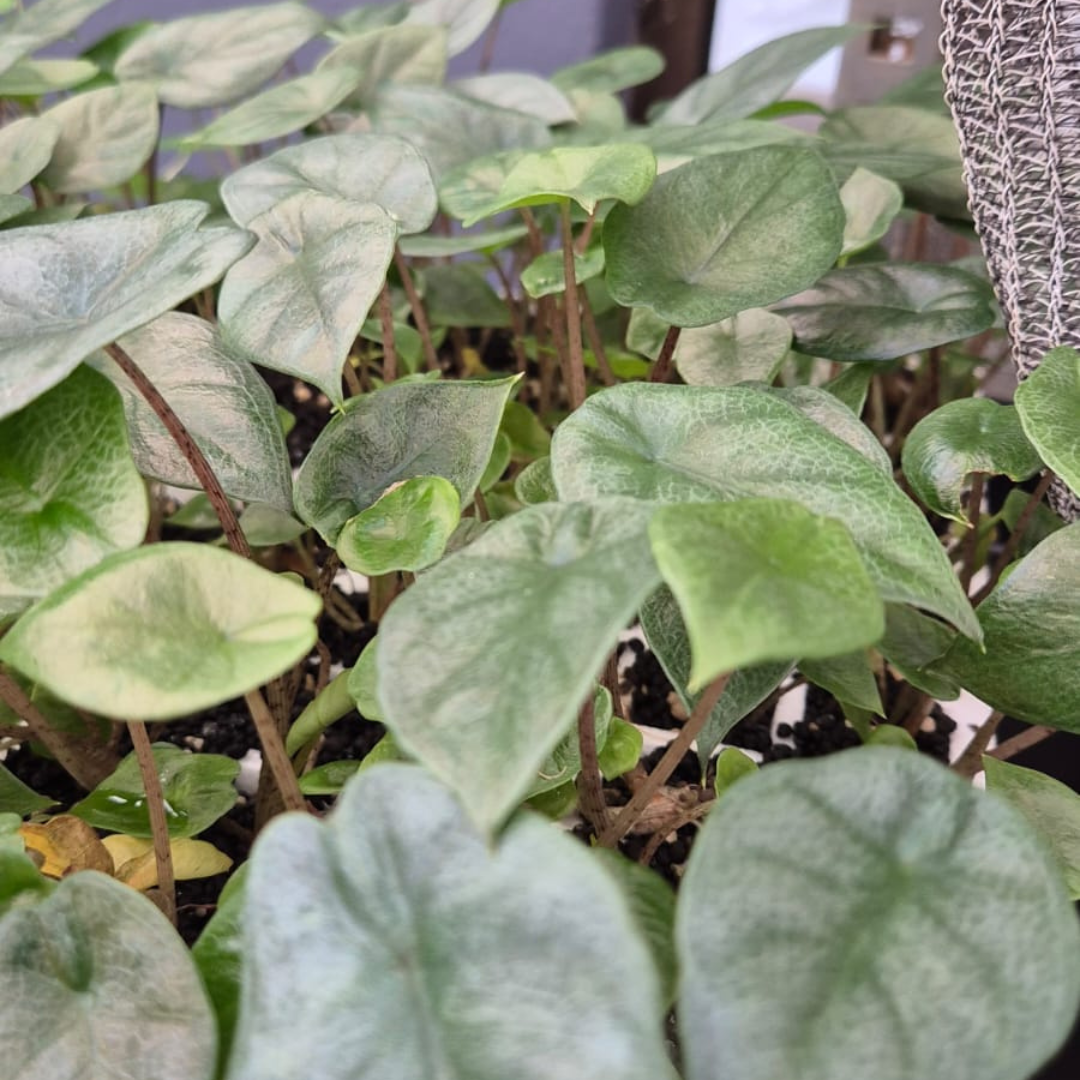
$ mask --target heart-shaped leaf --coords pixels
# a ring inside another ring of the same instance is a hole
[[[844,361],[863,360],[887,360],[971,336],[993,325],[992,290],[985,281],[960,269],[931,264],[853,265],[829,272],[812,287],[777,307],[793,327],[797,349],[810,355]]]
[[[937,613],[977,640],[980,628],[941,545],[916,506],[879,467],[778,396],[748,387],[713,388],[634,384],[602,390],[560,425],[552,444],[553,475],[561,500],[585,500],[608,494],[665,502],[729,501],[752,496],[788,499],[817,514],[837,518],[847,526],[873,581],[885,599],[911,603]]]
[[[22,817],[54,805],[55,800],[38,794],[2,765],[0,765],[0,814],[16,814]]]
[[[345,567],[363,574],[378,575],[397,570],[415,572],[427,568],[441,558],[451,535],[460,520],[461,506],[457,490],[451,482],[440,476],[421,476],[405,480],[387,489],[373,504],[345,523],[334,546]]]
[[[175,838],[192,837],[198,835],[230,810],[236,804],[237,792],[233,784],[239,772],[239,763],[222,755],[207,753],[194,754],[164,742],[153,747],[153,756],[161,784],[169,836]],[[151,837],[152,833],[144,786],[138,762],[134,754],[129,754],[112,773],[85,798],[71,808],[70,813],[97,829],[139,837]]]
[[[346,133],[315,139],[282,150],[233,173],[221,185],[221,196],[232,218],[245,227],[259,215],[293,195],[311,191],[359,203],[375,203],[392,217],[403,234],[421,232],[430,226],[437,209],[435,191],[427,165],[410,143],[396,137]]]
[[[647,46],[629,46],[605,51],[582,62],[561,68],[552,75],[552,82],[563,91],[580,90],[596,93],[615,93],[650,81],[664,71],[665,63],[663,55],[657,50]]]
[[[802,72],[823,56],[865,30],[862,26],[848,25],[806,29],[771,41],[740,57],[726,67],[695,81],[662,109],[659,120],[661,124],[695,124],[709,120],[732,120],[746,117],[781,98],[790,88]]]
[[[935,513],[962,522],[969,521],[960,498],[969,474],[1006,475],[1017,482],[1026,479],[1043,467],[1040,455],[1025,435],[1017,408],[1000,404],[987,398],[967,398],[949,402],[922,419],[910,432],[903,445],[902,460],[904,473],[915,494]]]
[[[122,884],[94,871],[71,875],[39,903],[14,907],[0,919],[0,978],[7,990],[0,1001],[0,1036],[4,1044],[5,1074],[12,1080],[37,1080],[42,1077],[140,1076],[162,1080],[212,1080],[216,1041],[213,1015],[187,947],[152,902]]]
[[[192,315],[171,312],[120,339],[120,343],[173,408],[203,452],[227,494],[246,501],[267,503],[287,511],[291,508],[292,481],[289,460],[271,391],[249,363],[232,353],[221,341],[216,327]],[[180,487],[201,487],[186,459],[144,398],[113,361],[100,353],[91,362],[114,382],[123,396],[135,463],[143,474]]]
[[[554,84],[534,74],[523,72],[497,72],[455,80],[450,89],[475,100],[518,111],[535,117],[549,126],[576,122],[577,115],[572,103]]]
[[[1032,1076],[1069,1032],[1080,996],[1080,936],[1056,866],[1020,815],[999,800],[972,788],[921,754],[875,746],[807,762],[787,762],[765,768],[724,794],[695,843],[677,910],[676,939],[681,969],[680,1021],[688,1080],[763,1080],[796,1075],[802,1080],[852,1080],[866,1076],[868,1046],[873,1046],[873,1075],[880,1080],[902,1080],[931,1075],[1019,1080]],[[976,926],[994,928],[992,935],[976,932]]]
[[[474,819],[486,829],[495,828],[523,796],[541,764],[573,722],[619,630],[660,580],[644,532],[650,508],[627,499],[573,505],[547,503],[530,507],[496,524],[470,545],[433,568],[393,604],[380,627],[377,661],[379,694],[385,722],[399,744],[452,786]],[[427,642],[431,658],[406,681],[394,675],[419,640]],[[507,679],[507,658],[530,657]]]
[[[481,219],[509,209],[572,200],[591,214],[602,199],[614,199],[632,205],[644,198],[656,176],[656,159],[647,147],[632,143],[587,147],[564,146],[524,154],[517,159],[507,173],[493,199],[484,206],[473,210],[462,222],[466,228]]]
[[[15,62],[27,55],[72,33],[93,13],[108,4],[112,0],[39,0],[28,7],[19,7],[15,15],[4,21],[0,35],[0,73],[7,71]]]
[[[187,109],[217,108],[253,91],[279,70],[292,53],[322,30],[324,23],[322,16],[301,3],[278,3],[204,14],[173,20],[146,30],[122,51],[114,66],[114,75],[121,80],[149,80],[163,103]]]
[[[223,342],[251,362],[295,375],[318,386],[336,406],[342,404],[341,372],[348,353],[382,286],[393,254],[397,228],[392,218],[376,205],[356,203],[306,190],[279,202],[249,223],[259,240],[254,249],[230,270],[221,288],[218,307]]]
[[[1057,348],[1050,351],[1035,370],[1020,384],[1015,395],[1016,408],[1025,432],[1042,457],[1074,492],[1080,492],[1080,428],[1077,421],[1080,416],[1080,354],[1069,348]]]
[[[866,249],[883,237],[903,207],[903,192],[897,184],[868,170],[858,167],[840,188],[840,196],[846,215],[842,254],[845,258]]]
[[[121,402],[109,382],[87,368],[79,368],[61,384],[15,414],[0,421],[0,597],[0,622],[110,555],[140,545],[150,516],[145,489],[131,458]]]
[[[85,83],[98,74],[99,67],[88,59],[36,59],[24,58],[0,75],[0,97],[38,97],[71,89]]]
[[[987,788],[1006,799],[1022,813],[1034,828],[1048,840],[1061,867],[1071,900],[1080,900],[1080,796],[1065,784],[1037,770],[1021,767],[988,755],[983,758]]]
[[[481,103],[441,88],[394,86],[390,84],[379,92],[373,117],[376,132],[401,136],[411,142],[425,158],[437,183],[451,170],[486,155],[509,149],[525,150],[550,145],[551,138],[546,125],[535,117]]]
[[[639,616],[649,647],[656,656],[688,713],[692,711],[700,695],[690,693],[689,686],[692,658],[688,632],[677,602],[667,586],[659,589],[642,604]],[[697,749],[703,772],[712,754],[728,732],[772,693],[794,669],[793,660],[767,663],[735,671],[697,739]]]
[[[146,163],[156,146],[159,128],[158,100],[149,85],[137,83],[106,87],[72,96],[51,108],[43,117],[58,125],[59,136],[41,180],[52,190],[62,194],[77,194],[113,186],[128,180]]]
[[[958,638],[946,656],[933,666],[995,708],[1022,720],[1080,733],[1080,522],[1050,535],[1021,560],[977,610],[983,630],[985,653],[972,643]]]
[[[718,675],[744,667],[794,657],[829,658],[875,642],[884,631],[884,607],[843,524],[811,513],[795,503],[769,499],[744,499],[729,503],[664,506],[655,513],[649,525],[650,541],[661,572],[679,603],[687,625],[693,657],[689,689],[697,692]]]
[[[444,81],[447,65],[447,34],[441,27],[408,24],[377,28],[356,36],[351,36],[325,56],[318,65],[319,70],[333,68],[348,69],[360,75],[360,80],[350,95],[350,105],[366,108],[373,103],[379,89],[385,84],[416,85],[439,85]]]
[[[517,379],[411,383],[390,386],[376,392],[348,400],[342,413],[326,424],[297,474],[294,497],[299,516],[333,544],[346,521],[371,506],[390,485],[418,476],[443,476],[455,486],[464,506],[470,502],[492,452],[504,405]]]
[[[251,237],[233,228],[198,228],[210,209],[201,202],[179,200],[162,205],[71,222],[9,230],[0,233],[0,417],[12,413],[64,379],[85,357],[127,332],[146,323],[219,278],[251,245]]]
[[[184,137],[179,144],[188,152],[204,147],[222,147],[245,146],[289,135],[320,119],[345,100],[355,88],[359,77],[357,72],[349,68],[339,67],[319,70],[273,86],[250,98],[210,122],[207,126]]]
[[[413,0],[405,20],[405,24],[445,27],[448,35],[448,48],[451,56],[455,56],[467,49],[484,31],[499,9],[501,0]]]
[[[772,303],[811,285],[834,263],[841,249],[845,215],[832,176],[823,160],[812,151],[786,146],[763,146],[737,154],[720,154],[694,160],[659,177],[644,200],[635,207],[616,206],[605,220],[603,239],[608,265],[607,283],[613,297],[625,306],[646,306],[671,325],[700,326],[715,323],[746,309]]]
[[[382,765],[350,784],[333,816],[323,823],[297,815],[273,822],[254,855],[245,888],[243,987],[229,1080],[277,1080],[309,1073],[331,1080],[354,1078],[373,1062],[396,1080],[430,1080],[435,1076],[466,1076],[473,1080],[557,1080],[611,1074],[626,1080],[669,1080],[673,1075],[660,1035],[658,978],[643,939],[618,886],[587,850],[529,815],[522,815],[493,851],[442,787],[415,766]],[[394,889],[386,889],[386,873],[393,874]],[[455,1007],[430,1008],[437,1000]],[[504,1007],[513,993],[515,1009]]]
[[[55,120],[45,117],[38,116],[19,119],[0,128],[0,193],[15,193],[37,176],[48,164],[60,132]]]
[[[23,616],[0,642],[0,658],[72,705],[100,714],[140,720],[169,719],[195,712],[249,691],[282,673],[307,654],[317,638],[313,621],[321,606],[317,595],[228,552],[201,544],[167,543],[147,546],[109,559],[58,590]]]
[[[442,210],[448,215],[462,219],[474,216],[492,203],[513,167],[524,155],[525,151],[512,149],[471,159],[445,172],[438,184],[439,203]]]

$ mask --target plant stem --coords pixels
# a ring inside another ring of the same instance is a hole
[[[716,804],[715,798],[710,798],[682,812],[667,822],[653,834],[638,859],[639,865],[649,866],[667,836],[710,812]]]
[[[1056,733],[1057,729],[1052,728],[1042,725],[1037,725],[1029,728],[1008,739],[993,750],[988,751],[988,755],[1001,760],[1007,760],[1028,748],[1035,745]]]
[[[397,354],[394,340],[393,317],[392,305],[388,283],[384,282],[378,301],[383,351],[383,358],[382,375],[384,383],[392,383],[397,377]]]
[[[578,736],[581,767],[576,783],[580,807],[586,819],[599,836],[607,825],[607,808],[603,793],[603,783],[598,762],[593,699],[591,693],[589,699],[582,707],[578,719]]]
[[[969,594],[972,580],[975,574],[979,542],[979,529],[985,478],[985,474],[977,472],[972,475],[971,488],[968,503],[969,531],[965,539],[964,556],[960,579],[965,595]]]
[[[594,230],[596,218],[596,212],[595,208],[590,214],[578,238],[575,248],[577,254],[582,255],[586,251],[591,240],[592,234]]]
[[[707,686],[676,738],[671,742],[660,761],[599,839],[599,845],[612,848],[628,833],[657,792],[670,777],[704,726],[712,711],[724,691],[731,676],[730,672],[720,675]]]
[[[396,571],[385,574],[369,577],[368,609],[370,621],[378,623],[382,618],[398,591],[398,583]]]
[[[976,775],[981,769],[981,758],[1003,717],[1003,713],[995,709],[977,730],[957,761],[951,767],[952,771],[963,777],[970,779]]]
[[[87,739],[78,740],[53,728],[49,721],[33,703],[16,680],[0,667],[0,700],[28,725],[22,730],[21,738],[29,737],[43,744],[55,759],[81,787],[88,791],[92,790],[116,768],[119,759],[103,747],[95,746]]]
[[[653,383],[665,383],[669,381],[673,365],[673,355],[682,329],[677,326],[671,326],[666,334],[660,351],[650,373],[649,381]]]
[[[973,599],[973,603],[979,603],[992,592],[1002,573],[1012,560],[1027,529],[1038,507],[1052,484],[1055,475],[1052,470],[1046,469],[1043,474],[1039,483],[1028,499],[992,568],[989,580]]]
[[[565,200],[560,204],[565,291],[564,295],[567,337],[567,365],[566,376],[569,404],[572,411],[577,409],[584,403],[586,395],[586,384],[581,335],[581,322],[574,256],[573,237],[569,201]]]
[[[262,745],[264,763],[268,766],[287,810],[306,811],[306,804],[272,714],[260,691],[256,689],[243,695]]]
[[[504,300],[510,318],[512,334],[512,346],[515,356],[517,371],[522,374],[527,373],[528,360],[524,348],[525,326],[517,303],[514,297],[510,279],[498,257],[493,253],[487,257],[499,279],[505,294]],[[524,399],[528,390],[524,379],[519,389],[519,399]]]
[[[479,65],[479,72],[483,74],[489,71],[493,60],[494,51],[504,9],[500,7],[496,12],[485,34]]]
[[[122,347],[115,343],[106,346],[105,350],[135,386],[161,421],[189,464],[217,514],[230,549],[249,560],[253,558],[251,549],[240,527],[233,508],[203,453],[183,423],[154,385]]]
[[[394,262],[403,286],[417,330],[421,338],[427,371],[439,370],[438,357],[433,342],[429,323],[421,300],[417,291],[407,262],[399,247],[395,247]]]
[[[165,913],[171,922],[176,926],[176,907],[175,880],[163,793],[149,737],[143,722],[131,721],[128,725],[145,792],[151,830],[158,883]]]
[[[600,336],[587,290],[582,287],[579,291],[582,318],[590,346],[596,358],[597,366],[601,379],[606,386],[614,386],[617,381],[608,360],[601,336]]]

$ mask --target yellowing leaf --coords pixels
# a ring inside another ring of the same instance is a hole
[[[118,880],[140,891],[145,891],[158,885],[157,869],[152,840],[117,834],[106,837],[103,843],[112,855],[116,865],[115,875]],[[175,878],[179,881],[206,877],[225,872],[231,868],[233,860],[206,841],[188,839],[177,839],[170,844]]]
[[[113,858],[92,827],[72,815],[58,815],[44,824],[25,823],[18,829],[28,850],[37,852],[45,859],[40,871],[46,876],[58,879],[80,870],[93,869],[111,875],[115,872]]]

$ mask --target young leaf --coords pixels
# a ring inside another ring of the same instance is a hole
[[[153,90],[144,83],[112,86],[75,95],[50,108],[43,116],[57,125],[59,134],[51,159],[41,178],[48,188],[60,194],[79,194],[117,185],[130,179],[148,160],[156,145],[159,131],[159,105]]]
[[[417,572],[430,566],[441,558],[449,538],[460,520],[461,502],[453,483],[440,476],[420,476],[401,481],[387,489],[374,503],[346,522],[337,538],[335,549],[346,567],[362,574],[378,575],[397,570]]]
[[[797,349],[805,354],[843,361],[887,360],[974,335],[993,325],[992,290],[985,281],[963,270],[934,264],[853,265],[829,272],[812,287],[778,306],[778,310],[792,325]]]
[[[717,758],[714,785],[715,792],[718,797],[722,795],[741,779],[758,772],[758,766],[750,757],[741,750],[734,747],[727,747],[721,751]]]
[[[553,475],[561,500],[591,499],[601,493],[668,502],[729,500],[757,496],[793,500],[816,514],[836,518],[846,524],[871,577],[885,599],[911,603],[941,616],[978,640],[980,627],[939,543],[920,511],[879,467],[778,396],[748,387],[709,388],[635,384],[612,388],[595,395],[560,425],[552,444]]]
[[[550,792],[572,781],[581,771],[579,728],[575,725],[559,741],[540,767],[524,798],[528,801],[543,793]],[[598,752],[607,744],[613,720],[613,705],[610,693],[604,687],[598,687],[593,697],[593,722]]]
[[[0,982],[17,992],[6,992],[0,1000],[0,1037],[4,1041],[5,1075],[12,1080],[35,1080],[42,1077],[142,1076],[163,1080],[212,1080],[216,1042],[214,1020],[200,979],[184,943],[151,901],[102,874],[87,872],[71,876],[37,904],[12,908],[0,920]]]
[[[866,1076],[868,1045],[873,1047],[873,1075],[880,1080],[904,1080],[931,1075],[1017,1080],[1031,1076],[1067,1036],[1080,998],[1080,936],[1057,869],[1020,815],[995,798],[972,788],[922,755],[891,748],[863,748],[817,760],[773,765],[724,794],[698,837],[680,895],[675,937],[682,971],[680,1017],[688,1080],[764,1080],[787,1075],[806,1080],[852,1080]]]
[[[1026,768],[986,755],[983,759],[987,788],[1012,803],[1049,843],[1060,864],[1071,900],[1080,900],[1080,796],[1065,784],[1036,770]]]
[[[250,93],[275,74],[295,50],[319,33],[325,24],[321,15],[300,3],[276,3],[192,16],[157,25],[140,34],[120,53],[113,70],[117,79],[150,81],[162,103],[186,109],[216,108]]]
[[[523,287],[530,297],[536,298],[565,292],[565,271],[562,250],[546,252],[536,258],[521,272],[520,279]],[[604,269],[604,253],[602,247],[593,246],[583,255],[574,254],[575,282],[581,284],[602,274]]]
[[[0,421],[0,613],[0,622],[111,554],[139,546],[150,518],[145,487],[131,459],[120,397],[104,377],[81,366],[59,385],[20,411]]]
[[[275,85],[250,98],[214,119],[205,127],[182,137],[179,145],[188,152],[205,147],[227,147],[246,146],[289,135],[320,119],[342,102],[355,88],[360,75],[349,67],[323,69]]]
[[[213,282],[250,247],[251,237],[235,228],[198,228],[210,209],[202,203],[180,199],[167,204],[64,223],[8,230],[0,233],[0,417],[10,414],[64,379],[88,355],[127,332],[146,323]],[[62,288],[45,288],[45,282],[64,283]]]
[[[38,794],[0,763],[0,815],[15,814],[22,817],[55,805],[55,800]]]
[[[378,692],[387,725],[400,745],[453,787],[474,820],[490,832],[523,797],[539,767],[574,720],[618,632],[659,580],[644,531],[650,508],[629,500],[599,500],[587,505],[540,504],[501,521],[466,548],[434,567],[392,605],[379,630]],[[394,675],[420,639],[426,642],[431,658],[404,681]],[[530,660],[514,666],[515,679],[507,679],[507,664],[519,656]]]
[[[330,1080],[351,1080],[377,1061],[380,1075],[406,1080],[458,1075],[474,1080],[551,1080],[616,1075],[622,1080],[666,1080],[673,1075],[660,1035],[657,973],[618,888],[586,849],[527,814],[516,820],[494,851],[440,785],[416,767],[383,764],[350,784],[333,816],[324,822],[296,815],[273,821],[254,854],[245,890],[243,990],[228,1080],[282,1080],[308,1074]]]
[[[1070,348],[1057,348],[1050,351],[1038,366],[1019,386],[1015,395],[1015,406],[1026,434],[1043,458],[1074,492],[1080,492],[1080,364],[1080,354]]]
[[[170,744],[155,744],[153,754],[162,787],[165,812],[170,838],[195,837],[234,807],[238,794],[233,784],[239,771],[239,763],[222,755],[205,753],[193,754]],[[125,757],[116,770],[86,797],[72,807],[70,813],[97,829],[148,839],[152,834],[143,781],[134,753]]]
[[[317,70],[339,69],[352,71],[359,76],[359,81],[349,95],[349,105],[362,108],[373,105],[379,90],[384,84],[417,85],[440,85],[444,81],[447,65],[447,36],[444,28],[405,24],[372,29],[362,34],[348,37],[320,61]]]
[[[795,668],[792,660],[765,663],[737,671],[733,674],[697,740],[697,749],[703,772],[713,752],[730,730],[777,689]],[[689,636],[675,597],[667,587],[662,587],[646,600],[638,614],[650,649],[654,652],[687,712],[691,712],[700,695],[690,693],[691,652]]]
[[[605,780],[612,780],[627,773],[640,762],[644,742],[642,732],[633,724],[618,717],[612,717],[606,738],[598,752],[598,762],[601,773]]]
[[[784,318],[762,309],[750,308],[714,325],[684,331],[679,337],[674,356],[680,374],[688,385],[711,386],[726,386],[749,380],[771,383],[787,355],[791,342],[791,330]]]
[[[349,673],[347,687],[356,708],[363,717],[369,720],[381,722],[383,718],[382,709],[378,699],[376,682],[377,674],[376,660],[379,640],[377,636],[369,641],[362,651],[356,663]]]
[[[265,211],[301,192],[314,192],[358,203],[376,203],[395,221],[401,233],[418,233],[429,227],[437,210],[435,191],[428,167],[410,143],[395,137],[353,133],[344,133],[314,139],[286,148],[230,174],[221,185],[221,196],[229,213],[237,223],[245,227]]]
[[[442,476],[454,485],[464,505],[470,502],[492,451],[503,408],[518,379],[514,377],[500,380],[416,383],[396,385],[349,400],[341,414],[333,418],[316,439],[296,478],[295,498],[298,515],[333,544],[345,522],[373,504],[391,484],[418,476]]]
[[[105,715],[140,720],[169,719],[195,712],[253,689],[282,673],[308,653],[316,638],[313,620],[321,607],[317,595],[232,554],[210,546],[179,542],[152,545],[111,558],[59,589],[24,615],[0,642],[0,659],[77,707]]]
[[[841,256],[846,257],[864,250],[883,237],[903,207],[903,192],[897,184],[868,170],[858,167],[840,188],[840,198],[845,210],[846,219]]]
[[[222,286],[218,306],[223,342],[251,362],[291,374],[317,385],[335,405],[342,405],[341,372],[352,344],[382,286],[392,256],[397,233],[395,222],[377,205],[356,203],[306,190],[276,204],[248,224],[259,240],[255,248],[229,271]]]
[[[795,503],[766,499],[742,499],[732,503],[665,506],[657,510],[648,527],[655,558],[685,617],[693,653],[689,690],[698,691],[723,672],[793,657],[828,658],[874,643],[884,630],[883,605],[844,526],[831,518],[816,516]]]
[[[545,124],[533,116],[484,104],[440,88],[395,86],[389,85],[380,90],[373,113],[374,131],[397,135],[410,141],[425,158],[438,185],[450,170],[483,156],[510,149],[523,150],[550,145],[551,137]]]
[[[353,668],[342,671],[329,682],[303,710],[290,727],[286,741],[286,752],[291,756],[307,745],[312,743],[321,732],[337,721],[354,712],[356,708],[349,688]]]
[[[977,609],[984,634],[984,651],[965,639],[956,639],[947,655],[933,669],[956,681],[984,701],[1008,715],[1034,723],[1070,731],[1080,731],[1080,523],[1076,523],[1048,536],[1021,561]]]
[[[835,262],[840,250],[845,216],[831,173],[823,160],[812,151],[786,146],[765,146],[735,154],[720,154],[694,160],[659,177],[644,200],[635,207],[616,206],[605,220],[603,240],[608,266],[607,283],[613,297],[624,306],[646,306],[671,325],[698,326],[716,323],[746,309],[773,303],[814,283]]]
[[[904,442],[902,457],[904,474],[916,495],[935,513],[964,523],[969,520],[960,499],[969,474],[977,472],[992,475],[1004,474],[1016,481],[1026,480],[1042,468],[1042,459],[1025,435],[1017,408],[1000,404],[987,398],[965,398],[946,403],[917,423]]]
[[[663,108],[659,120],[662,125],[681,124],[689,125],[711,120],[734,120],[749,116],[782,97],[791,87],[802,72],[826,54],[867,29],[857,25],[842,25],[803,30],[771,41],[740,57],[723,69],[698,79]]]
[[[528,462],[550,454],[551,436],[534,411],[517,401],[507,400],[500,424],[500,431],[509,437],[511,444],[511,458],[517,462]]]
[[[496,72],[456,80],[450,88],[467,97],[534,116],[549,125],[572,123],[577,120],[577,113],[568,98],[552,83],[536,75],[525,72]]]
[[[16,193],[38,175],[48,164],[60,132],[59,127],[54,119],[39,116],[21,118],[0,128],[0,193]]]
[[[169,312],[118,341],[170,404],[201,449],[226,493],[235,498],[290,510],[292,481],[288,456],[271,391],[252,366],[223,345],[216,327],[190,314]],[[144,398],[111,359],[100,353],[90,363],[110,378],[122,395],[136,465],[143,474],[180,487],[201,487],[186,459]]]
[[[405,21],[405,25],[414,24],[429,26],[445,27],[448,35],[448,48],[450,56],[455,56],[467,49],[484,31],[495,15],[500,5],[500,0],[413,0]]]
[[[563,146],[524,154],[514,162],[491,201],[474,209],[462,222],[467,228],[481,219],[509,209],[571,200],[591,214],[601,200],[612,199],[631,205],[639,203],[652,185],[656,175],[656,160],[648,148],[634,143],[587,147]]]
[[[664,71],[665,63],[663,55],[654,48],[638,45],[607,50],[579,63],[561,68],[552,75],[551,81],[563,91],[580,90],[595,93],[608,93],[613,94],[650,81]]]
[[[549,501],[556,501],[557,497],[551,475],[551,458],[546,456],[537,459],[521,470],[514,481],[515,495],[524,504],[536,504]]]

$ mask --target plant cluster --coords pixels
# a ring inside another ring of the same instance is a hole
[[[1080,797],[1048,777],[982,754],[1004,713],[1050,729],[1080,731],[1080,524],[1064,525],[1042,501],[1054,475],[1080,492],[1080,355],[1056,348],[1006,405],[979,393],[1008,350],[967,219],[961,160],[934,71],[875,105],[823,113],[813,135],[782,121],[816,106],[783,100],[800,71],[862,29],[808,30],[765,45],[630,124],[619,95],[662,69],[653,49],[619,48],[553,74],[486,73],[446,83],[447,61],[496,26],[507,0],[429,0],[361,6],[333,22],[292,1],[122,28],[74,60],[36,57],[107,0],[40,0],[0,22],[0,737],[63,768],[84,795],[61,805],[0,764],[0,1069],[10,1080],[118,1076],[183,1080],[522,1078],[893,1080],[1025,1080],[1061,1045],[1080,1001],[1080,935],[1069,899],[1080,897]],[[262,748],[253,847],[191,950],[176,932],[175,880],[223,874],[232,861],[201,835],[236,806],[236,761],[158,741],[169,723],[235,699],[245,702]],[[865,746],[817,760],[757,767],[724,736],[795,677],[830,692]],[[688,713],[658,765],[643,770],[641,733],[625,716],[614,649],[637,621]],[[967,689],[996,709],[952,771],[912,751],[930,707]],[[627,835],[663,837],[690,820],[701,824],[679,891],[619,851]],[[358,714],[386,731],[361,762],[320,757],[333,725]],[[919,262],[931,218],[953,230],[956,259]],[[325,421],[306,444],[286,440],[302,399],[325,406]],[[671,800],[670,776],[694,748],[702,780]],[[368,644],[344,667],[324,643],[330,627]],[[322,53],[310,74],[277,74],[299,48],[318,40]],[[359,615],[337,586],[346,570],[368,582]],[[882,243],[906,222],[913,259],[896,260]],[[551,824],[576,808],[589,831],[586,845]],[[162,115],[187,118],[183,134],[162,139]],[[607,804],[617,776],[629,801]]]

